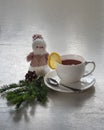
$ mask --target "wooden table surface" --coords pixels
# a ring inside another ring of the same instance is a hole
[[[91,60],[96,62],[96,68],[93,75],[96,79],[95,85],[82,93],[63,93],[54,91],[49,88],[48,97],[48,101],[45,107],[38,103],[34,103],[20,111],[16,112],[12,106],[8,106],[5,99],[0,98],[0,130],[104,130],[104,0],[7,0],[0,0],[0,86],[6,84],[15,83],[24,78],[24,76],[28,69],[29,65],[26,61],[26,57],[29,52],[31,52],[32,36],[35,33],[41,33],[45,39],[47,44],[47,51],[51,52],[55,51],[61,54],[65,54],[72,53],[82,55],[87,60]]]

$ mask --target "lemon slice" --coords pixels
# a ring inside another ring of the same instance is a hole
[[[61,57],[58,53],[54,52],[52,52],[48,57],[48,64],[50,68],[55,69],[56,67],[56,62],[61,63],[62,63]]]

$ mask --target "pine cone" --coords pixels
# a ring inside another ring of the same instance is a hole
[[[36,72],[34,71],[32,72],[30,71],[29,70],[27,74],[26,72],[25,79],[27,81],[31,81],[37,78]]]

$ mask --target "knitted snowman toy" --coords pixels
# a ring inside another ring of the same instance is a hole
[[[34,34],[32,38],[33,38],[32,48],[33,50],[27,57],[27,61],[31,63],[30,64],[28,72],[25,76],[25,79],[29,81],[31,81],[31,80],[36,78],[38,76],[44,76],[49,70],[47,63],[49,53],[46,51],[46,44],[42,36],[43,35],[38,34]]]

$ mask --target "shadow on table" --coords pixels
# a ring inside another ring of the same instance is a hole
[[[41,104],[36,102],[33,102],[26,104],[21,108],[19,110],[15,110],[15,109],[9,111],[11,116],[13,117],[13,121],[17,123],[23,119],[23,117],[25,121],[28,122],[29,122],[31,116],[34,116],[37,105],[42,105],[43,107],[47,107],[47,105],[45,104]]]
[[[51,101],[52,103],[53,101],[54,106],[57,106],[57,104],[61,106],[62,105],[69,107],[76,107],[74,106],[79,107],[80,107],[84,105],[86,101],[90,100],[92,97],[93,99],[93,97],[95,93],[95,87],[93,86],[88,89],[82,92],[77,93],[73,92],[75,93],[65,93],[53,91],[54,90],[49,90],[49,97]]]

